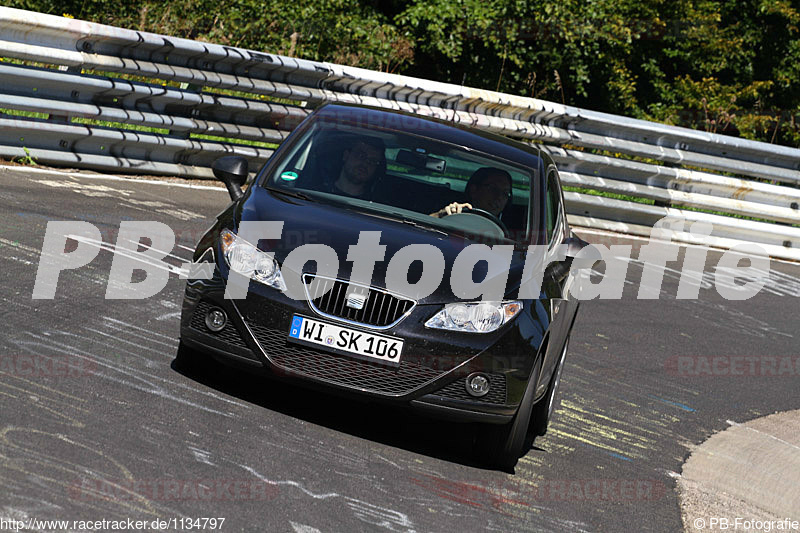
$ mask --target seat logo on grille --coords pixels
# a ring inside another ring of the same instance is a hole
[[[367,299],[367,296],[365,295],[354,293],[352,293],[347,296],[346,301],[346,306],[353,309],[359,310],[363,309]]]

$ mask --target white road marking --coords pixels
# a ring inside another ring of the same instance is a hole
[[[189,445],[189,448],[192,452],[194,456],[197,461],[207,465],[216,466],[213,462],[210,461],[211,452],[206,451]]]
[[[0,169],[5,173],[39,174],[51,176],[76,178],[97,180],[120,181],[130,183],[145,183],[155,185],[204,190],[219,191],[227,194],[226,188],[207,185],[197,185],[189,183],[183,183],[150,179],[146,179],[128,178],[120,176],[82,173],[78,172],[64,172],[55,170],[34,168],[27,167],[18,170],[18,167],[0,165]]]
[[[790,447],[800,450],[800,446],[785,441],[768,433],[759,430],[752,427],[741,424],[731,420],[725,420],[729,425],[742,428],[754,432],[758,434],[774,440]]]
[[[334,492],[326,493],[315,493],[307,489],[297,482],[292,480],[273,481],[267,478],[248,466],[238,465],[263,482],[273,485],[283,485],[296,487],[305,494],[317,500],[323,500],[333,498],[343,498],[346,504],[351,510],[356,518],[372,525],[382,527],[391,531],[411,533],[416,531],[412,522],[407,515],[395,510],[379,506]]]
[[[296,523],[297,522],[290,521],[290,525],[291,525],[295,533],[321,533],[320,530],[310,526]]]

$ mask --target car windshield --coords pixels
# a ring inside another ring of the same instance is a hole
[[[412,224],[435,231],[457,234],[475,240],[525,243],[530,239],[531,171],[515,164],[466,148],[415,134],[393,130],[355,127],[341,128],[325,127],[323,121],[316,121],[275,165],[263,183],[269,188],[299,194],[316,201],[342,205],[348,208]]]

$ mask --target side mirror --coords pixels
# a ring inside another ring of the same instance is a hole
[[[592,246],[585,241],[574,235],[565,239],[561,246],[566,246],[565,260],[556,262],[550,264],[545,271],[545,276],[552,279],[557,282],[563,281],[567,276],[574,265],[577,269],[592,268],[601,258],[600,253],[594,248],[590,251],[584,252],[578,262],[573,265],[575,259],[582,250],[588,246]]]
[[[565,260],[552,263],[548,265],[545,271],[545,279],[550,279],[558,283],[564,280],[568,276],[572,263],[572,258],[568,257]]]
[[[212,166],[212,170],[216,178],[223,182],[228,190],[231,199],[235,201],[242,197],[243,193],[241,189],[248,177],[248,162],[243,156],[226,156],[216,159]]]

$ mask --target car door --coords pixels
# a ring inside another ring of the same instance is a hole
[[[542,378],[538,384],[537,397],[545,392],[550,378],[558,361],[575,312],[577,303],[568,301],[564,293],[566,280],[557,281],[549,280],[545,277],[542,289],[546,302],[549,307],[550,323],[547,348],[542,371]],[[556,255],[556,247],[563,242],[571,234],[567,223],[562,190],[557,168],[549,157],[545,157],[545,185],[546,189],[545,208],[545,229],[548,247],[547,256],[551,257]]]

